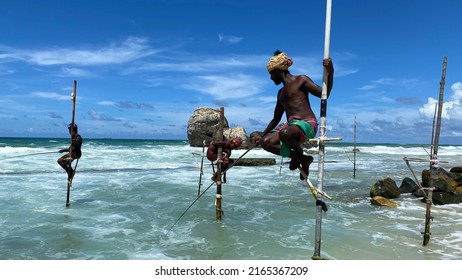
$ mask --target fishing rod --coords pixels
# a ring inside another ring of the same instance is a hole
[[[216,181],[214,181],[199,195],[198,196],[187,208],[180,216],[170,228],[166,234],[167,236],[169,233],[173,228],[179,221],[195,203],[216,183]],[[224,173],[226,172],[231,168],[241,159],[251,150],[257,146],[254,144],[245,152],[231,164],[226,168],[227,169],[221,172]]]
[[[9,157],[0,159],[1,160],[5,160],[14,158],[30,156],[46,154],[57,153],[59,153],[59,151],[53,151],[51,152],[42,152],[27,154],[20,155],[14,156]]]

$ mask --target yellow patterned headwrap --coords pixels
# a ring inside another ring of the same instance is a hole
[[[270,72],[275,69],[285,70],[289,70],[288,69],[293,63],[292,59],[288,57],[286,53],[285,53],[282,52],[278,54],[271,57],[267,65],[267,69],[269,73]]]

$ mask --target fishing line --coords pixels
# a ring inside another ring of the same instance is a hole
[[[187,212],[199,199],[201,197],[217,182],[215,181],[214,181],[199,195],[198,196],[187,208],[180,216],[170,228],[166,234],[167,236],[169,233],[178,222]],[[224,173],[234,166],[235,164],[251,150],[257,145],[254,144],[245,152],[231,164],[230,164],[226,170],[222,171],[222,173]]]
[[[21,155],[13,156],[1,159],[0,160],[5,160],[14,158],[23,157],[36,155],[47,154],[55,153],[59,153],[58,151],[54,151],[52,152],[44,152],[34,153]]]

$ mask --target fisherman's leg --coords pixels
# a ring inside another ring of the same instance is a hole
[[[71,182],[75,174],[75,170],[72,168],[72,164],[73,160],[72,158],[69,158],[67,167],[68,181]]]
[[[223,178],[222,182],[225,183],[226,183],[226,172],[231,162],[231,159],[228,158],[224,160],[222,164],[222,170]]]
[[[279,133],[277,132],[271,132],[261,139],[260,144],[263,149],[276,155],[280,155],[280,144]]]
[[[288,146],[291,152],[290,154],[291,160],[289,167],[290,170],[294,170],[298,168],[304,159],[303,158],[303,149],[299,146],[300,136],[300,129],[296,126],[289,126],[282,129],[279,133],[280,140],[286,145]]]
[[[65,154],[67,155],[64,155],[57,160],[58,164],[68,173],[69,173],[69,166],[70,168],[69,159],[70,159],[69,154]]]

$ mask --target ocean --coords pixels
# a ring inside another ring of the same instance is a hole
[[[189,147],[187,141],[149,140],[85,139],[70,194],[70,206],[66,208],[67,176],[56,161],[61,155],[56,151],[69,146],[69,139],[21,138],[0,138],[0,260],[310,260],[314,253],[316,207],[311,193],[296,171],[289,171],[287,160],[256,148],[251,150],[243,157],[254,158],[276,158],[276,165],[252,167],[248,166],[234,166],[227,173],[227,181],[222,187],[222,221],[215,221],[215,205],[216,187],[211,180],[212,168],[208,160],[204,159],[203,174],[200,181],[202,147]],[[425,204],[411,194],[402,194],[400,198],[392,200],[399,205],[395,208],[371,206],[369,194],[370,188],[378,180],[389,177],[395,180],[399,186],[404,178],[413,176],[402,158],[409,157],[428,159],[429,148],[419,145],[375,144],[358,144],[359,151],[354,165],[353,143],[328,142],[325,149],[324,180],[323,190],[331,196],[333,200],[324,200],[329,208],[322,218],[321,257],[333,260],[447,260],[462,259],[462,204],[432,205],[431,239],[427,246],[422,246],[425,217]],[[448,168],[462,165],[462,146],[443,146],[439,148],[440,167]],[[315,154],[309,177],[314,184],[318,183],[318,158]],[[424,162],[410,162],[418,175],[430,165]],[[245,153],[246,149],[233,151],[234,159]],[[198,200],[198,186],[202,192],[208,189]]]

